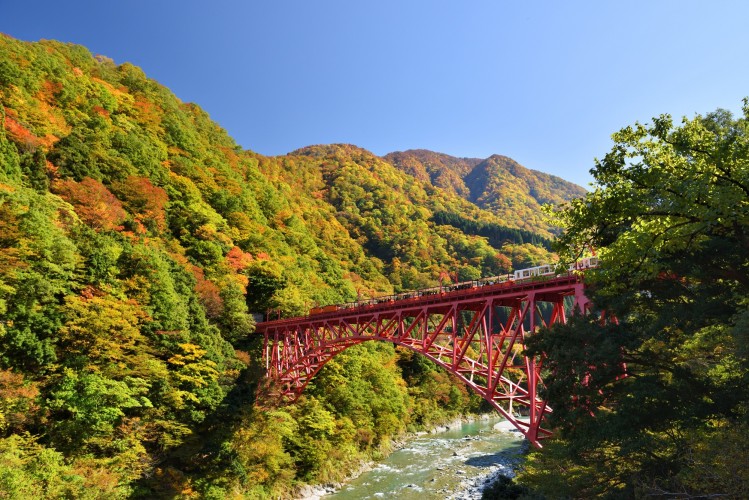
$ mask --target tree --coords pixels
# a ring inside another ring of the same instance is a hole
[[[25,381],[23,376],[8,370],[0,370],[0,433],[4,436],[10,432],[17,432],[23,430],[26,424],[34,420],[39,409],[35,401],[39,393],[36,384]]]
[[[21,176],[20,159],[16,148],[6,137],[5,128],[5,114],[4,110],[0,110],[0,180],[5,181],[17,182]],[[2,76],[3,66],[0,66],[0,81],[2,81]]]
[[[678,127],[667,114],[655,119],[650,126],[637,124],[613,134],[614,146],[592,172],[599,186],[584,198],[571,202],[556,213],[565,229],[556,246],[561,255],[574,259],[586,246],[598,249],[602,266],[586,275],[593,302],[618,318],[618,324],[604,324],[594,317],[581,318],[533,337],[529,343],[529,354],[546,353],[548,398],[554,408],[553,423],[558,427],[563,457],[557,463],[571,462],[575,467],[559,467],[560,473],[575,481],[574,495],[633,496],[679,492],[743,497],[747,489],[746,481],[722,482],[696,481],[705,458],[705,435],[717,439],[736,426],[745,428],[749,419],[749,362],[746,349],[749,294],[749,102],[744,101],[743,116],[736,119],[723,110],[686,120]],[[543,489],[543,474],[531,464],[521,479]],[[732,452],[747,462],[746,446]]]
[[[118,199],[101,183],[89,177],[85,177],[80,183],[72,180],[62,180],[55,183],[54,191],[74,206],[76,212],[81,219],[91,227],[97,230],[102,231],[117,229],[126,217],[126,213]]]
[[[128,498],[131,490],[128,486],[122,483],[117,475],[87,466],[84,461],[69,464],[63,454],[51,448],[47,448],[38,443],[38,439],[27,434],[16,434],[4,439],[0,439],[0,490],[3,494],[3,498],[14,499],[37,498],[55,499],[70,498],[108,498],[113,499]],[[86,477],[86,473],[91,473],[91,477]]]
[[[254,497],[270,496],[270,492],[278,495],[294,476],[293,460],[284,448],[284,440],[293,436],[298,426],[288,413],[282,410],[253,412],[250,421],[251,425],[239,426],[231,442],[231,449],[224,452],[231,457],[232,466],[241,471],[236,476],[240,478],[243,487],[247,487]]]
[[[124,181],[116,183],[113,188],[119,197],[124,200],[125,207],[133,214],[137,216],[146,227],[155,233],[160,233],[167,228],[165,209],[168,201],[168,196],[165,190],[155,185],[146,177],[129,176]]]

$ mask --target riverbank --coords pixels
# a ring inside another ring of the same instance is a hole
[[[366,464],[343,483],[301,487],[295,497],[303,500],[370,498],[434,498],[477,499],[481,497],[481,490],[500,474],[512,475],[513,469],[521,457],[522,435],[512,431],[512,426],[494,414],[468,416],[436,426],[428,431],[413,433],[398,441],[392,453],[382,461]]]

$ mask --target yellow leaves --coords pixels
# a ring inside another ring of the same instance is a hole
[[[251,361],[251,357],[249,353],[245,351],[239,350],[235,350],[235,355],[237,360],[238,359],[244,366],[249,366]]]
[[[196,395],[189,391],[173,389],[165,396],[165,400],[173,409],[181,410],[186,408],[188,402],[197,405],[201,402]]]
[[[194,344],[187,343],[183,343],[178,345],[182,349],[184,354],[179,354],[172,357],[168,360],[169,363],[184,366],[188,362],[193,362],[201,358],[206,352],[206,350]]]
[[[60,339],[67,350],[85,355],[95,364],[107,364],[113,362],[120,362],[131,356],[130,350],[144,341],[140,332],[140,327],[149,317],[135,301],[118,299],[108,295],[98,296],[94,295],[89,297],[71,296],[66,299],[63,311],[66,321],[59,331]]]
[[[182,383],[187,384],[192,387],[204,387],[218,380],[219,374],[216,363],[210,360],[203,358],[207,351],[199,346],[189,343],[182,343],[178,346],[183,350],[182,354],[176,354],[168,359],[169,364],[179,368],[173,375],[175,379]],[[195,403],[199,402],[192,393],[182,394],[182,397],[189,399]]]
[[[232,439],[232,449],[237,455],[238,459],[248,474],[248,481],[250,485],[264,484],[271,487],[277,482],[283,484],[292,478],[294,474],[292,457],[284,449],[283,440],[291,437],[296,430],[297,424],[290,415],[282,410],[255,413],[244,426],[239,427]]]
[[[214,224],[205,224],[197,228],[194,232],[194,236],[199,239],[210,241],[216,239],[217,235],[217,230]]]

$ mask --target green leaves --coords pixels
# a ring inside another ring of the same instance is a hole
[[[61,452],[39,445],[38,440],[26,434],[18,434],[4,439],[0,439],[0,489],[6,498],[12,499],[43,498],[55,499],[72,498],[91,499],[104,497],[113,498],[127,498],[131,488],[118,483],[116,478],[101,470],[91,470],[82,463],[70,465]]]
[[[149,400],[144,397],[145,392],[136,384],[129,384],[127,380],[118,381],[107,378],[95,373],[78,373],[66,368],[52,386],[46,405],[52,412],[54,416],[50,433],[52,441],[63,449],[81,451],[81,447],[93,444],[95,438],[113,436],[115,427],[131,409],[152,406]]]
[[[617,323],[602,324],[596,317],[578,319],[533,336],[528,343],[532,354],[546,353],[548,397],[560,432],[559,458],[552,458],[574,485],[570,495],[603,495],[613,483],[618,493],[630,496],[677,490],[698,494],[724,494],[740,497],[747,485],[741,481],[713,482],[696,480],[704,477],[693,457],[702,456],[703,436],[726,440],[731,427],[747,420],[749,369],[744,341],[749,284],[749,107],[744,106],[744,116],[736,119],[724,110],[682,121],[677,127],[668,115],[655,118],[651,126],[636,124],[613,135],[615,146],[592,170],[599,186],[582,200],[576,200],[556,212],[566,229],[556,244],[560,254],[573,258],[588,246],[598,250],[602,266],[585,274],[594,304],[617,317]],[[542,489],[547,486],[533,465],[524,479]],[[606,469],[594,464],[604,450],[608,455]],[[725,468],[715,474],[730,476]],[[620,375],[626,365],[626,378]]]

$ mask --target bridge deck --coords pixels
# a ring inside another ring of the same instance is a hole
[[[520,282],[516,281],[508,281],[500,283],[483,285],[464,289],[419,296],[398,300],[385,300],[379,303],[345,307],[341,306],[335,311],[317,313],[299,317],[280,319],[256,323],[256,333],[263,334],[270,330],[283,329],[295,324],[340,319],[352,322],[357,318],[363,319],[370,313],[377,314],[423,308],[428,305],[432,310],[441,305],[448,307],[457,302],[460,303],[485,300],[489,298],[504,299],[520,298],[532,292],[544,294],[555,294],[573,284],[582,282],[582,276],[578,273],[569,273],[546,278],[537,278]]]

